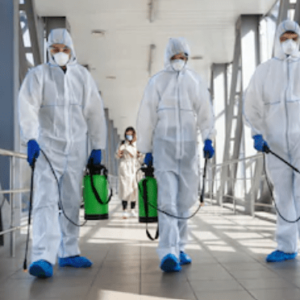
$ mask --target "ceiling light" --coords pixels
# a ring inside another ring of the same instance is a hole
[[[197,55],[199,56],[194,56],[190,58],[193,60],[202,60],[203,58],[203,56]]]
[[[104,36],[106,31],[102,30],[92,30],[92,35],[96,37],[103,37]]]

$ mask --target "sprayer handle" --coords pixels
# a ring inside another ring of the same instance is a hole
[[[34,171],[36,162],[36,158],[34,157],[32,161],[31,167],[32,171]]]
[[[271,151],[268,145],[265,144],[263,147],[263,152],[266,152],[264,153],[269,154]]]

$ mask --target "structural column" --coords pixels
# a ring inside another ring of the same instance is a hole
[[[224,146],[225,142],[226,130],[226,119],[227,108],[228,91],[227,84],[228,86],[227,77],[227,64],[213,64],[211,69],[212,73],[211,82],[211,87],[212,97],[215,115],[215,127],[218,134],[218,138],[215,143],[216,154],[213,161],[217,164],[223,163]],[[210,193],[211,191],[213,185],[212,181],[214,177],[211,173],[210,183],[211,181],[210,189]],[[220,177],[220,174],[215,174],[219,177]],[[213,172],[217,171],[214,168]],[[219,181],[216,182],[219,183]]]
[[[20,145],[20,139],[19,134],[17,100],[19,84],[19,63],[18,59],[19,51],[18,47],[19,41],[19,18],[18,14],[19,8],[19,2],[16,0],[2,0],[0,3],[0,54],[0,99],[1,103],[0,118],[1,122],[0,131],[0,148],[15,151],[19,151]],[[7,229],[11,226],[18,225],[20,217],[20,197],[18,195],[9,197],[10,203],[14,210],[14,214],[10,214],[10,207],[5,203],[2,207],[0,212],[3,218],[1,218],[1,225],[2,229]],[[18,178],[12,178],[13,173],[10,167],[10,161],[8,157],[0,156],[0,183],[3,189],[7,189],[14,188],[18,182]],[[11,254],[14,255],[15,243],[15,232],[10,234],[11,250]],[[4,237],[6,244],[6,239],[10,237],[6,234]],[[20,166],[18,160],[16,167]],[[14,173],[19,175],[19,172]]]
[[[260,64],[260,57],[259,24],[261,16],[259,15],[242,15],[240,19],[241,47],[242,82],[242,91],[244,95],[257,66]],[[250,177],[255,166],[250,164],[247,168],[245,162],[244,162],[239,172],[239,177],[245,178],[244,182],[239,181],[240,188],[246,196],[245,203],[246,204],[245,209],[246,213],[253,214],[254,210],[254,197],[251,197],[251,193],[253,196],[253,189],[255,185],[251,182],[245,179]],[[256,151],[253,147],[253,143],[251,130],[248,126],[244,126],[243,140],[242,140],[240,152],[242,157],[245,157],[257,154]],[[243,101],[240,102],[239,114],[242,116],[242,109]],[[253,201],[248,201],[250,199]]]
[[[0,118],[1,122],[0,131],[0,148],[11,150],[19,150],[19,132],[17,111],[17,98],[19,85],[18,52],[19,28],[18,5],[18,0],[2,0],[0,3],[0,54],[0,89],[1,93],[0,98],[1,103]],[[0,156],[0,179],[3,189],[9,189],[9,159]]]

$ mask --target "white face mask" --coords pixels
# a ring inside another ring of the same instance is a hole
[[[179,71],[178,72],[182,70],[185,65],[185,61],[180,59],[175,59],[177,60],[172,60],[171,63],[172,67],[175,71]]]
[[[58,52],[60,53],[57,53],[53,56],[56,63],[60,66],[66,66],[66,65],[68,62],[70,58],[68,54],[62,52]]]
[[[128,141],[132,141],[133,140],[133,136],[131,135],[126,135],[126,137]]]
[[[298,46],[298,44],[294,41],[291,39],[289,39],[281,43],[282,48],[285,54],[290,55],[291,55],[297,50]]]

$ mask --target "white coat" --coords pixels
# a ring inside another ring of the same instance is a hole
[[[65,29],[56,29],[50,33],[48,42],[49,46],[57,43],[66,45],[73,51],[65,73],[55,62],[49,51],[50,62],[32,69],[25,78],[19,94],[19,116],[22,136],[25,143],[34,138],[46,153],[52,164],[59,180],[64,210],[70,219],[77,223],[79,222],[79,211],[81,199],[81,189],[84,166],[87,162],[87,134],[91,142],[92,149],[105,149],[106,141],[106,124],[102,101],[94,81],[87,69],[77,63],[76,57],[71,37]],[[42,153],[37,160],[34,179],[35,183],[33,214],[33,231],[32,262],[42,259],[54,264],[57,256],[62,257],[74,256],[80,253],[78,246],[78,237],[79,229],[69,222],[62,214],[59,218],[58,205],[58,188],[53,175]]]
[[[139,156],[136,146],[136,141],[131,144],[126,140],[125,143],[120,145],[117,150],[116,157],[119,161],[119,176],[118,195],[121,200],[133,202],[137,201],[137,174],[139,162],[138,160]],[[118,156],[118,151],[123,151],[123,156],[121,157]]]
[[[197,129],[200,128],[203,140],[213,139],[214,131],[214,118],[208,89],[198,74],[185,66],[180,72],[174,70],[169,60],[175,55],[183,52],[189,55],[189,48],[183,39],[170,39],[166,50],[165,61],[165,69],[152,77],[147,85],[140,107],[137,122],[137,132],[138,136],[137,145],[139,151],[143,153],[153,152],[155,175],[158,185],[158,207],[174,215],[185,216],[189,214],[189,210],[198,199],[198,184],[199,180],[198,165]],[[159,212],[160,241],[158,251],[160,259],[171,252],[179,258],[179,251],[183,251],[187,240],[187,222],[171,218]]]
[[[251,127],[253,136],[258,134],[262,135],[272,150],[295,166],[300,169],[300,84],[299,80],[300,76],[300,54],[297,49],[292,55],[288,56],[283,52],[280,42],[280,36],[287,31],[293,31],[300,35],[300,30],[298,24],[292,21],[284,21],[277,29],[275,49],[275,57],[260,65],[255,72],[247,90],[244,103],[244,112],[245,118]],[[268,174],[274,186],[275,198],[278,207],[283,216],[289,220],[293,220],[300,215],[300,176],[283,163],[270,154],[266,156]],[[277,228],[276,232],[277,250],[289,253],[297,252],[297,245],[300,229],[300,223],[292,224],[286,222],[277,215]]]

